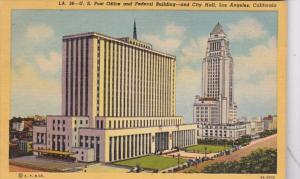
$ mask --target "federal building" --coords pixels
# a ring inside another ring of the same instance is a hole
[[[218,139],[235,140],[246,134],[247,123],[239,122],[237,115],[237,105],[234,100],[234,61],[231,55],[229,45],[229,41],[220,23],[217,23],[211,32],[207,42],[206,54],[202,61],[202,94],[195,96],[193,107],[193,121],[198,124],[197,137],[200,139]]]
[[[116,38],[93,32],[64,36],[62,40],[62,115],[48,116],[45,124],[33,126],[33,146],[35,155],[57,155],[74,158],[78,161],[89,162],[112,162],[145,155],[169,151],[196,144],[196,139],[197,124],[183,124],[183,116],[176,116],[176,57],[153,49],[151,44],[138,40],[135,24],[133,38]]]

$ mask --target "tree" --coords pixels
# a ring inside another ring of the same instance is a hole
[[[202,172],[207,173],[276,173],[277,169],[277,150],[273,149],[259,149],[255,151],[254,151],[249,155],[245,157],[242,157],[240,161],[226,162],[216,163],[206,166],[202,171]]]

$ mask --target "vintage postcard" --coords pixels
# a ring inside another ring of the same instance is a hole
[[[1,56],[0,60],[1,100],[1,121],[0,130],[1,148],[0,179],[17,178],[138,178],[180,178],[285,179],[286,68],[286,1],[174,1],[102,0],[7,1],[1,0],[0,4],[1,8]]]

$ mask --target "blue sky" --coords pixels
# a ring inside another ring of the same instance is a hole
[[[234,59],[235,81],[235,100],[239,106],[238,115],[251,117],[276,113],[276,48],[277,26],[277,12],[236,12],[190,11],[102,11],[98,10],[90,11],[50,10],[14,10],[12,14],[12,86],[12,111],[11,116],[20,116],[36,114],[60,114],[61,102],[61,56],[62,36],[71,34],[94,31],[114,37],[132,36],[134,18],[137,23],[138,39],[152,43],[154,48],[176,55],[177,59],[177,114],[184,116],[186,121],[192,121],[192,108],[194,96],[201,93],[201,63],[206,47],[206,43],[209,33],[217,22],[221,23],[230,41],[231,52]]]

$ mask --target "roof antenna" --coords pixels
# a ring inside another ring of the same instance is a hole
[[[137,40],[137,36],[136,23],[135,19],[134,18],[134,23],[133,36],[134,39]]]

